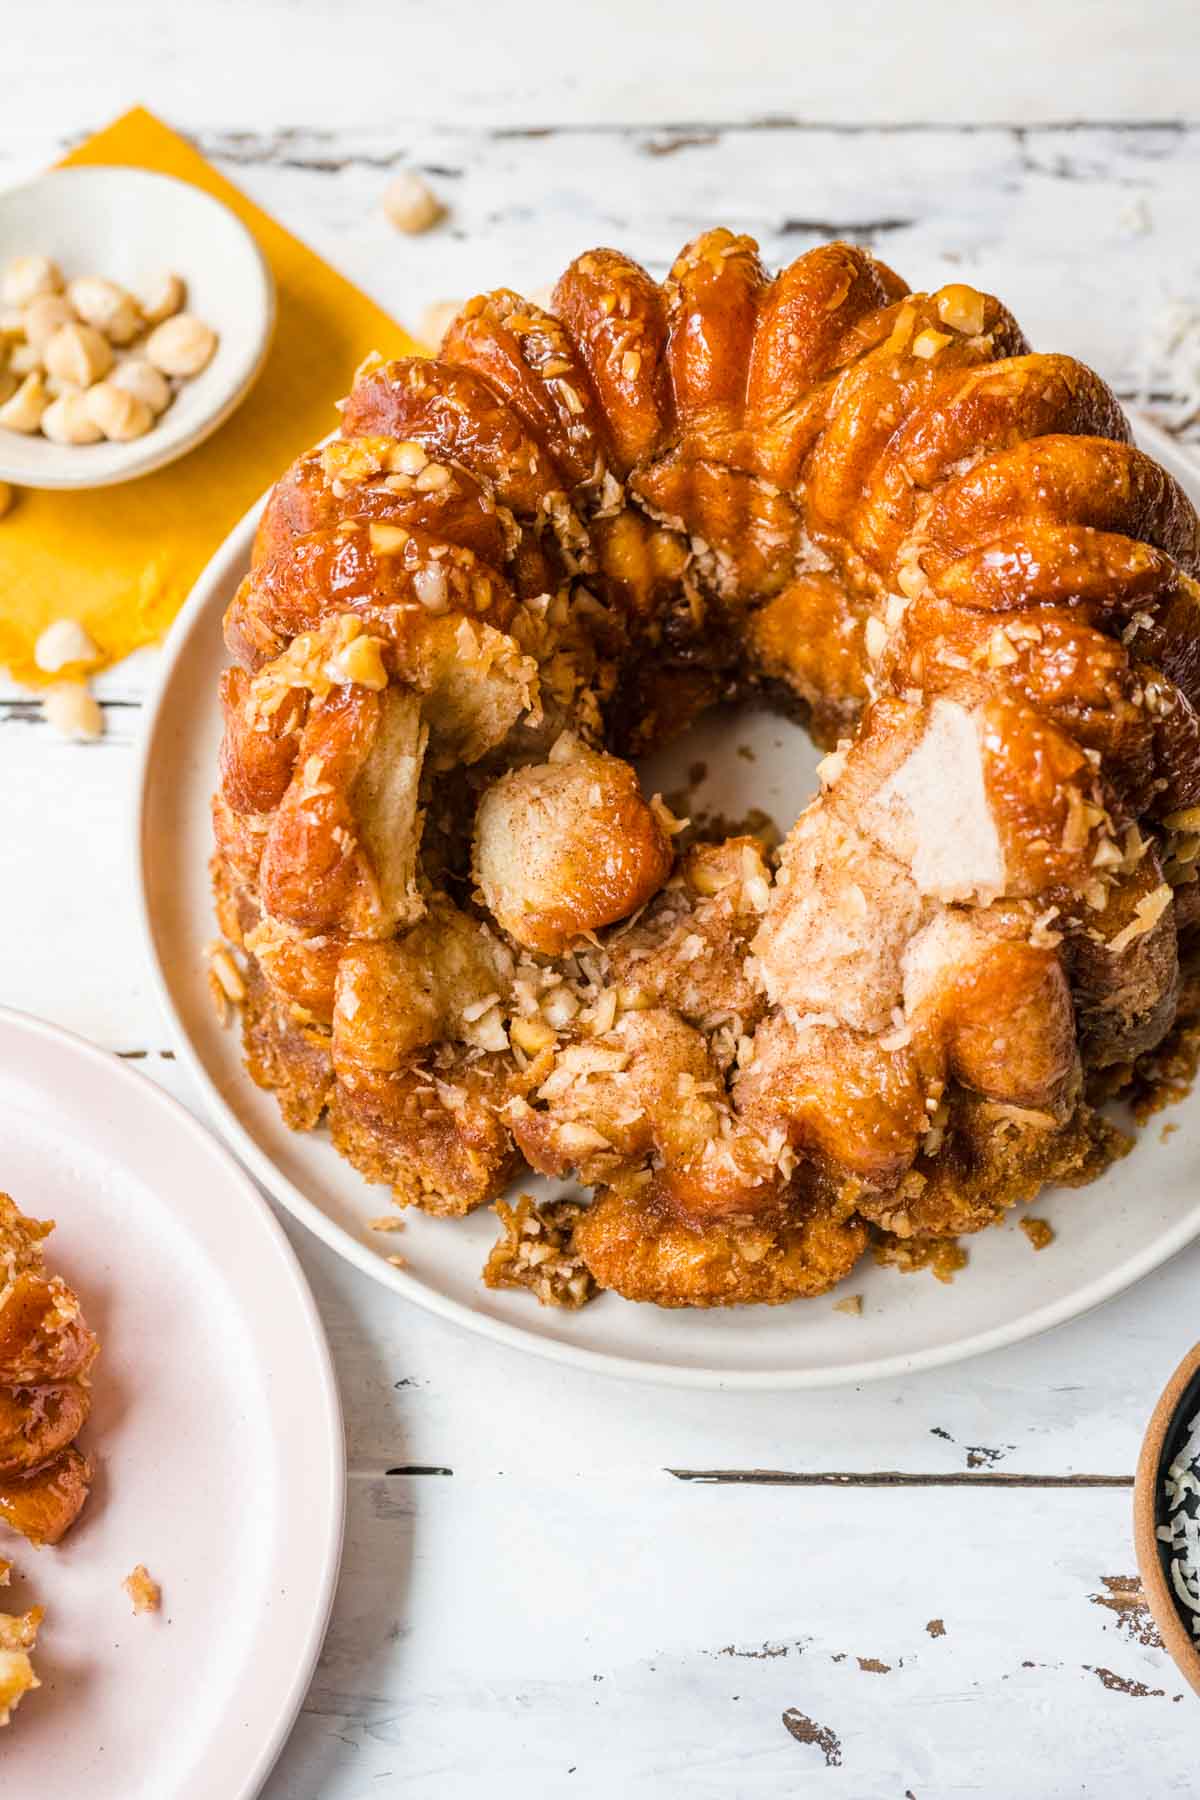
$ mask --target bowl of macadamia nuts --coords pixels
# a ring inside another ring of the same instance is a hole
[[[109,166],[60,169],[0,195],[0,480],[19,486],[62,489],[99,487],[135,478],[180,456],[218,428],[245,396],[263,365],[275,321],[273,277],[253,237],[227,208],[199,188],[149,171]]]

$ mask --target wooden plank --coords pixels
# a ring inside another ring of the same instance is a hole
[[[430,1800],[481,1794],[686,1795],[697,1800],[805,1794],[900,1800],[900,1796],[1186,1794],[1194,1791],[1194,1706],[1136,1607],[1119,1607],[1131,1567],[1126,1493],[1027,1496],[1010,1492],[852,1492],[690,1488],[653,1473],[599,1479],[354,1480],[347,1559],[329,1641],[297,1730],[267,1791],[272,1800],[308,1800],[317,1792],[357,1797],[402,1786]],[[539,1423],[514,1414],[513,1439]]]
[[[131,81],[169,117],[243,128],[251,122],[287,129],[300,121],[353,130],[364,119],[384,126],[399,118],[436,122],[458,117],[525,128],[579,121],[729,120],[782,115],[859,124],[938,119],[1170,118],[1194,113],[1195,96],[1185,49],[1195,19],[1188,0],[1152,0],[1135,10],[1116,0],[1091,0],[1086,13],[1024,0],[966,16],[948,0],[909,0],[902,8],[849,0],[836,7],[762,7],[750,18],[718,0],[608,0],[564,10],[546,0],[527,0],[518,14],[482,14],[472,0],[443,0],[435,9],[347,0],[333,13],[317,0],[213,0],[202,10],[166,6],[149,15],[140,0],[106,0],[102,29],[79,4],[56,7],[58,29],[47,29],[46,13],[16,11],[6,23],[6,51],[23,80],[10,84],[5,135],[13,141],[53,119],[66,132],[97,123],[129,101]]]

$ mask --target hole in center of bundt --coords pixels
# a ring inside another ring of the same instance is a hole
[[[799,723],[761,704],[741,703],[713,708],[661,750],[639,760],[636,765],[645,794],[660,792],[674,811],[692,821],[692,835],[705,839],[718,839],[742,830],[760,831],[764,813],[782,838],[818,790],[817,765],[826,752],[819,748]]]

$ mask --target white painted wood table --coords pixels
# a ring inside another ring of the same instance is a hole
[[[1140,1433],[1162,1380],[1200,1331],[1200,1246],[1093,1316],[1040,1341],[923,1378],[826,1395],[707,1395],[622,1386],[486,1345],[395,1300],[291,1227],[333,1343],[349,1427],[350,1507],[345,1564],[328,1642],[302,1716],[266,1791],[275,1800],[556,1795],[929,1797],[1195,1794],[1200,1733],[1195,1701],[1123,1600],[1134,1572],[1129,1489]],[[1179,122],[1196,103],[1197,27],[1191,6],[1092,4],[1082,54],[1065,6],[1023,4],[968,16],[928,0],[885,20],[864,0],[824,12],[755,10],[765,41],[715,5],[665,6],[636,38],[637,7],[522,9],[512,23],[454,0],[437,9],[265,4],[179,9],[76,0],[5,20],[9,86],[0,131],[0,181],[17,180],[130,102],[142,98],[193,135],[217,164],[400,316],[498,282],[541,287],[583,246],[619,242],[660,271],[684,238],[709,221],[755,231],[774,260],[835,234],[865,239],[921,286],[963,276],[1003,293],[1038,344],[1081,353],[1126,393],[1147,379],[1138,347],[1165,301],[1200,297],[1200,130]],[[155,661],[150,653],[103,679],[107,735],[95,748],[66,744],[12,684],[0,686],[0,998],[93,1037],[195,1103],[162,1035],[132,919],[128,809],[140,704]],[[390,169],[423,167],[451,206],[446,226],[418,241],[390,233],[376,206]],[[1200,1144],[1200,1109],[1178,1115]]]

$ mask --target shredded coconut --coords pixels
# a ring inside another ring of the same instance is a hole
[[[1193,1638],[1200,1642],[1200,1412],[1189,1423],[1186,1437],[1161,1483],[1167,1522],[1157,1528],[1156,1536],[1168,1549],[1166,1560],[1170,1582],[1185,1623],[1189,1623]]]

